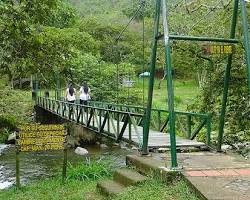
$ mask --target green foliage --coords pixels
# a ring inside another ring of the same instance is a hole
[[[24,91],[20,90],[14,90],[8,87],[6,87],[0,90],[1,94],[0,103],[0,128],[4,127],[13,130],[17,125],[21,123],[30,122],[33,108],[33,103],[34,103],[31,98],[31,92]]]
[[[225,143],[232,144],[249,140],[249,136],[250,125],[249,123],[250,109],[248,93],[247,84],[246,67],[243,61],[237,55],[233,61],[232,72],[230,81],[229,92],[225,122],[225,135],[224,139]],[[221,108],[223,89],[223,79],[220,77],[224,77],[224,68],[220,67],[213,67],[210,76],[209,80],[206,85],[203,86],[201,93],[196,102],[188,108],[194,111],[208,112],[212,113],[213,119],[213,127],[215,130],[218,129],[218,125]],[[222,65],[223,67],[226,65]]]
[[[17,128],[17,121],[15,117],[15,116],[8,115],[2,116],[0,114],[0,143],[5,143],[7,141],[8,137],[11,133],[13,131]]]
[[[17,124],[17,120],[14,116],[8,115],[3,116],[5,117],[1,116],[0,117],[0,129],[5,128],[10,129],[8,130],[12,130],[16,129]]]
[[[144,14],[144,17],[148,17],[152,18],[154,15],[154,9],[155,1],[153,0],[148,0],[150,1],[145,1],[144,9],[144,13],[142,13],[142,9],[135,18],[137,20],[142,20]],[[122,11],[127,17],[132,18],[134,15],[136,11],[141,5],[142,0],[136,0],[129,4],[124,8],[123,7]]]
[[[57,4],[57,6],[55,10],[53,11],[52,15],[50,15],[47,23],[46,26],[49,26],[59,28],[68,28],[75,24],[78,19],[78,17],[76,13],[76,11],[71,5],[67,3],[63,0],[61,0],[61,2]]]
[[[69,180],[73,180],[71,179],[77,180],[77,179],[82,181],[97,180],[104,177],[108,177],[111,176],[112,171],[112,167],[111,164],[100,160],[98,161],[94,160],[90,161],[92,160],[86,158],[86,162],[81,162],[74,166],[70,163],[68,163],[68,167],[67,178]]]
[[[8,138],[11,133],[11,131],[9,129],[5,128],[1,129],[0,130],[0,143],[5,143],[6,142]]]
[[[125,23],[127,19],[124,15],[121,10],[128,5],[134,1],[132,0],[125,0],[127,1],[121,0],[83,0],[85,1],[79,0],[67,0],[67,3],[68,2],[74,6],[78,11],[79,15],[83,18],[91,16],[91,17],[95,17],[99,21],[102,23],[107,24],[121,24]]]
[[[124,62],[133,64],[137,64],[137,65],[142,63],[142,39],[138,33],[131,32],[125,31],[121,36],[120,33],[123,28],[122,26],[101,24],[102,23],[94,18],[87,18],[82,20],[79,26],[80,30],[89,33],[95,40],[99,42],[100,46],[100,54],[103,60],[107,62],[117,63]]]
[[[36,35],[35,39],[36,41],[36,51],[32,52],[33,60],[40,67],[35,69],[34,73],[37,72],[41,74],[42,84],[42,88],[56,83],[56,79],[59,78],[63,80],[72,79],[72,75],[71,73],[74,69],[76,63],[80,62],[82,54],[89,53],[98,54],[98,45],[88,33],[82,32],[75,28],[68,28],[62,29],[50,27],[45,27],[43,31]],[[54,87],[56,85],[51,85]]]
[[[41,47],[40,45],[41,39],[39,35],[44,26],[57,23],[57,27],[63,28],[72,25],[73,21],[73,11],[67,6],[59,0],[48,0],[44,1],[38,0],[33,1],[26,0],[22,1],[0,1],[0,41],[4,41],[0,43],[0,73],[5,74],[8,76],[9,81],[13,88],[13,81],[27,76],[32,73],[39,72],[37,68],[41,64],[36,60],[39,60],[41,52],[39,51]]]
[[[80,84],[80,85],[84,82],[88,83],[91,89],[91,95],[93,100],[113,102],[118,101],[122,103],[130,101],[135,103],[139,101],[139,97],[134,88],[129,89],[129,90],[122,85],[122,81],[130,76],[132,81],[135,76],[133,66],[133,65],[126,63],[116,64],[108,64],[102,61],[94,56],[90,54],[83,54],[78,56],[80,57],[76,59],[71,63],[72,67],[69,74],[70,74],[72,79],[73,83]],[[128,99],[128,91],[130,94]]]

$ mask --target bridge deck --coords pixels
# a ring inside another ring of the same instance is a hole
[[[156,131],[150,130],[148,143],[148,147],[151,148],[160,148],[164,147],[169,148],[171,145],[170,141],[170,137],[169,133],[164,133]],[[201,147],[206,146],[206,144],[195,140],[191,140],[176,136],[176,146],[179,147]],[[138,143],[138,139],[135,132],[132,132],[132,141]],[[127,139],[129,138],[129,135],[127,131],[126,130],[123,137]],[[142,129],[141,126],[140,129]],[[142,133],[142,130],[141,131]]]

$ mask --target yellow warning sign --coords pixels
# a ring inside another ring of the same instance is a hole
[[[233,45],[207,45],[209,46],[204,46],[203,49],[203,53],[206,54],[232,54],[234,51]]]
[[[34,152],[38,151],[59,150],[63,150],[64,148],[64,144],[66,141],[66,133],[63,125],[33,125],[31,126],[23,126],[19,127],[19,131],[17,134],[16,146],[18,151],[23,152]]]

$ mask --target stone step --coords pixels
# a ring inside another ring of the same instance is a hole
[[[151,174],[151,172],[158,172],[160,171],[160,167],[164,167],[165,165],[165,163],[161,161],[155,160],[157,159],[152,159],[152,157],[144,157],[136,155],[127,155],[126,158],[126,163],[128,166],[132,166],[136,167],[137,170],[144,174]]]
[[[120,169],[116,170],[113,176],[114,181],[119,183],[127,187],[128,186],[137,184],[147,180],[148,178],[135,171],[130,169],[124,168],[125,169]]]
[[[125,186],[112,180],[103,180],[105,181],[101,181],[97,183],[97,187],[101,192],[102,193],[109,196],[113,196],[118,194],[124,191],[125,190]]]

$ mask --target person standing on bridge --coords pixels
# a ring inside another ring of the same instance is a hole
[[[68,105],[69,107],[69,119],[71,119],[71,117],[73,110],[73,106],[72,104],[75,103],[76,97],[76,91],[72,84],[70,84],[66,91],[66,99],[70,104]]]
[[[76,99],[76,91],[72,84],[70,84],[66,91],[66,100],[70,103],[74,103]]]
[[[91,99],[90,96],[90,89],[87,84],[88,83],[84,82],[80,89],[80,104],[87,105],[87,102]]]

